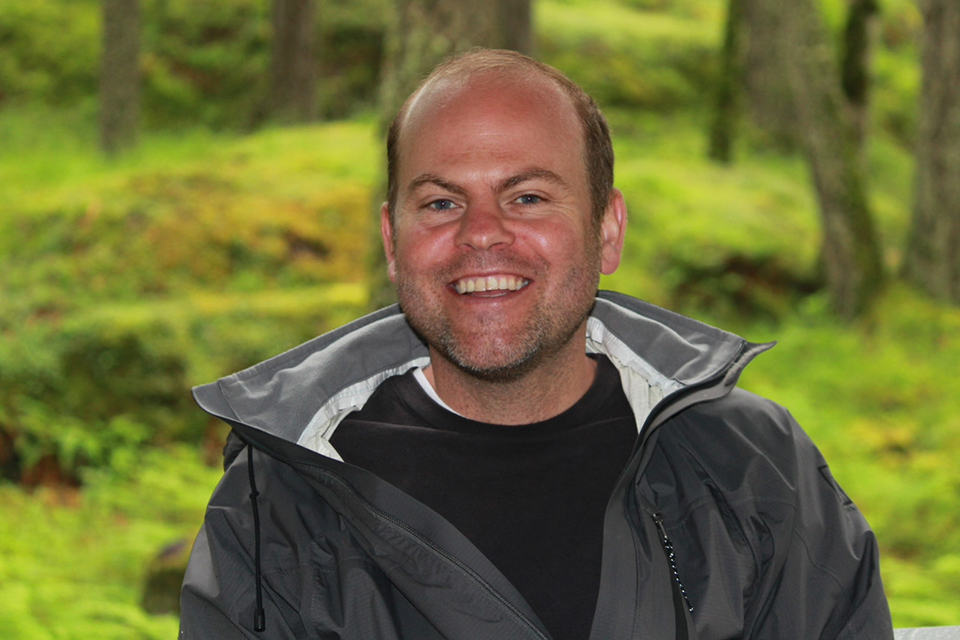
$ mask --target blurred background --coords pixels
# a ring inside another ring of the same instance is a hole
[[[603,284],[759,340],[781,341],[746,370],[742,385],[788,406],[823,451],[837,478],[876,529],[895,626],[960,624],[960,231],[960,4],[953,0],[381,0],[0,0],[0,637],[5,639],[170,638],[176,634],[179,580],[206,501],[219,477],[225,428],[195,409],[188,389],[271,356],[389,301],[375,221],[384,188],[381,134],[407,92],[443,55],[478,45],[516,48],[560,68],[596,98],[612,123],[617,157],[616,184],[626,194],[631,220],[623,267]]]

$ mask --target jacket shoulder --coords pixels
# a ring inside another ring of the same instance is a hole
[[[776,403],[738,388],[723,398],[690,407],[662,425],[641,488],[661,511],[674,544],[680,573],[696,577],[686,585],[696,606],[713,613],[709,623],[739,637],[778,637],[784,629],[792,629],[791,637],[824,637],[889,638],[889,614],[879,575],[876,540],[861,514],[835,482],[822,455],[787,410]],[[699,626],[708,622],[695,616]],[[861,627],[867,632],[850,632]]]
[[[786,491],[795,484],[797,475],[826,465],[819,451],[787,409],[774,402],[736,387],[731,393],[717,400],[702,403],[689,408],[664,425],[658,439],[658,445],[690,459],[710,475],[740,483],[750,481],[744,489],[773,491],[778,487]]]

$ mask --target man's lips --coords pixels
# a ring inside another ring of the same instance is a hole
[[[454,289],[461,295],[474,293],[487,292],[507,292],[520,290],[529,284],[529,280],[520,276],[504,274],[461,278],[453,283]]]

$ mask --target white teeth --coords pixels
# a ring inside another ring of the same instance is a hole
[[[485,277],[470,278],[457,281],[454,286],[457,292],[461,294],[490,291],[515,291],[520,289],[529,284],[527,280],[513,276],[489,276]]]

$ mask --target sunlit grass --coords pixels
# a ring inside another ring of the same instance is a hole
[[[212,132],[206,129],[160,131],[143,135],[138,146],[111,159],[98,152],[95,111],[84,105],[68,110],[56,110],[34,105],[0,108],[0,212],[26,204],[34,211],[73,206],[93,206],[106,195],[124,191],[130,178],[159,173],[175,175],[189,174],[199,168],[235,180],[240,186],[290,197],[312,193],[350,181],[370,182],[377,168],[377,145],[371,121],[355,121],[295,128],[274,128],[259,132],[255,138]]]
[[[643,2],[634,2],[632,7],[627,3],[610,0],[592,0],[588,2],[573,0],[548,0],[537,3],[537,18],[543,32],[548,33],[552,30],[562,30],[570,34],[571,38],[595,39],[613,46],[620,46],[627,43],[643,47],[652,46],[655,42],[668,43],[673,46],[693,38],[702,38],[710,42],[718,42],[721,32],[717,27],[724,12],[723,4],[717,2],[681,3],[688,6],[674,11],[667,10],[666,3],[649,2],[645,8]]]

